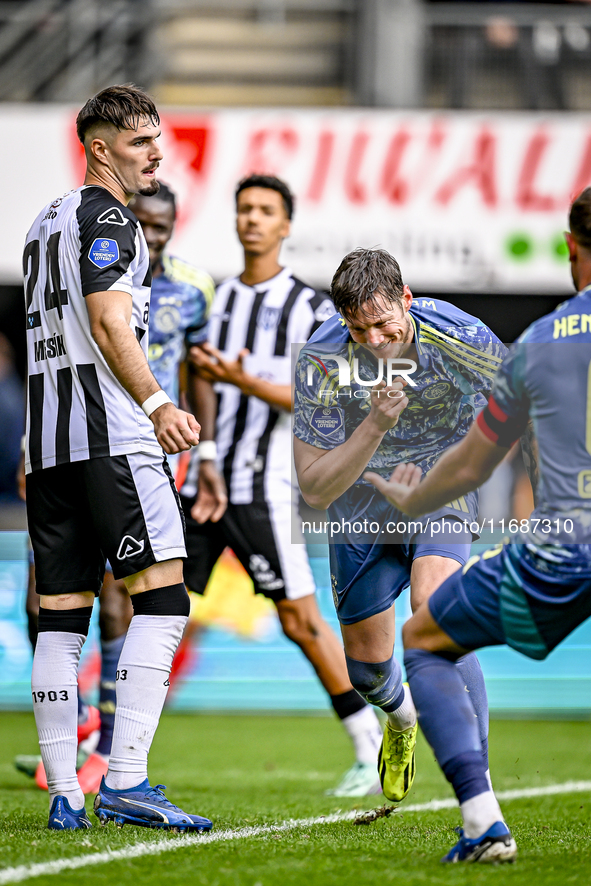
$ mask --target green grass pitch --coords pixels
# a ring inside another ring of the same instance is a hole
[[[47,831],[47,796],[13,768],[12,759],[18,753],[35,753],[35,733],[32,714],[0,714],[0,884],[15,882],[67,886],[91,882],[95,886],[186,886],[361,886],[487,883],[531,884],[537,886],[591,883],[591,789],[505,801],[502,805],[521,852],[514,866],[440,866],[439,859],[456,839],[453,828],[460,823],[457,809],[404,811],[405,807],[452,796],[422,738],[419,743],[416,782],[411,794],[395,814],[363,827],[348,820],[326,823],[321,816],[381,806],[385,798],[347,800],[324,797],[325,789],[335,784],[352,760],[348,741],[336,721],[329,717],[165,714],[155,740],[149,765],[152,783],[165,782],[170,799],[188,810],[213,818],[215,840],[168,835],[139,828],[92,827],[92,831],[61,833]],[[584,722],[493,721],[491,725],[491,769],[498,792],[591,780],[591,725]],[[275,832],[270,826],[291,820],[318,820]],[[163,843],[166,851],[132,857],[133,846],[142,851],[157,849]],[[76,869],[62,869],[64,859],[72,859]],[[52,873],[45,865],[58,862]]]

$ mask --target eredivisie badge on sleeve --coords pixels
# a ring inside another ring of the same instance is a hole
[[[328,437],[340,430],[343,426],[344,418],[343,410],[338,407],[322,407],[320,406],[315,408],[310,419],[310,424],[315,431],[324,437]]]
[[[119,247],[117,241],[113,239],[103,238],[96,238],[92,244],[89,251],[88,258],[96,267],[101,268],[108,267],[119,260]]]

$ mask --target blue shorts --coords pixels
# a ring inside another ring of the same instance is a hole
[[[533,659],[543,660],[562,640],[591,615],[591,575],[588,568],[568,569],[563,566],[539,572],[535,556],[522,544],[509,543],[486,551],[481,556],[472,558],[464,568],[448,578],[429,599],[428,604],[432,616],[442,630],[459,646],[468,650],[505,644]]]
[[[353,624],[389,609],[403,590],[410,582],[411,568],[414,560],[426,556],[438,556],[454,560],[461,566],[468,560],[472,540],[469,531],[463,528],[460,533],[451,531],[451,525],[457,523],[446,518],[443,522],[443,530],[435,542],[430,532],[418,534],[408,544],[329,544],[332,592],[336,610],[341,624]]]

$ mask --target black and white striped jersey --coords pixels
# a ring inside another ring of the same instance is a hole
[[[296,278],[289,268],[284,268],[277,276],[253,287],[244,284],[236,277],[226,280],[217,288],[207,330],[207,339],[229,358],[234,360],[244,347],[251,352],[243,363],[247,372],[279,384],[291,384],[291,344],[306,342],[314,330],[335,311],[326,293],[316,291]],[[217,384],[218,410],[216,437],[218,448],[218,466],[224,475],[231,503],[247,504],[255,500],[288,500],[292,495],[291,464],[291,419],[288,413],[275,409],[256,397],[243,395],[235,385]],[[193,495],[196,477],[196,465],[191,466],[183,492],[187,495]]]
[[[84,296],[98,291],[124,291],[132,296],[132,313],[130,326],[147,356],[151,274],[148,250],[143,233],[133,213],[102,187],[84,186],[66,194],[43,209],[28,232],[23,258],[27,323],[28,391],[25,466],[27,472],[89,458],[144,452],[161,453],[150,421],[112,373],[91,334]]]

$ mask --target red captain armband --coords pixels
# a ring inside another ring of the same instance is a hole
[[[503,448],[510,448],[524,432],[527,425],[528,418],[527,414],[510,417],[502,410],[491,396],[486,407],[478,416],[476,421],[479,428],[490,441]]]

